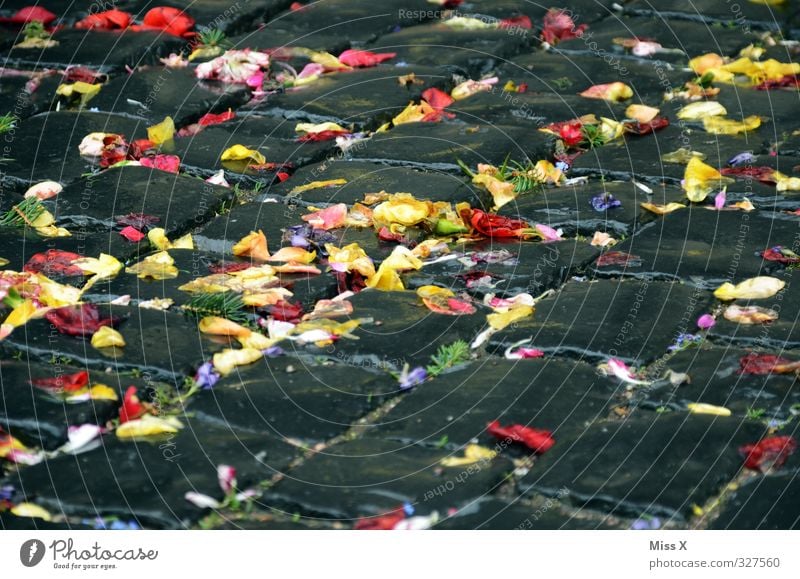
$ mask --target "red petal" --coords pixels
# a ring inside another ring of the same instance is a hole
[[[111,30],[119,30],[127,28],[132,22],[133,18],[131,14],[118,10],[110,10],[90,15],[75,24],[75,28],[82,29]]]
[[[111,317],[103,318],[100,314],[98,307],[94,304],[82,304],[77,306],[68,306],[49,310],[45,315],[46,319],[61,333],[72,336],[85,337],[90,336],[96,332],[100,327],[107,326],[113,326],[119,321]]]
[[[642,262],[640,257],[635,255],[618,251],[609,251],[600,256],[596,261],[596,265],[600,267],[612,265],[628,266],[635,267],[641,266]]]
[[[89,375],[88,371],[82,371],[74,373],[63,375],[52,378],[40,378],[31,380],[31,384],[37,387],[44,388],[50,390],[54,390],[70,392],[79,390],[88,385],[89,381]]]
[[[135,243],[139,242],[145,238],[145,234],[131,226],[127,226],[118,233],[130,242]]]
[[[335,139],[336,137],[350,134],[350,132],[346,130],[325,130],[314,133],[308,133],[297,138],[297,142],[321,142]]]
[[[177,8],[163,6],[154,8],[148,11],[143,20],[144,29],[148,27],[162,30],[170,34],[177,36],[184,36],[189,35],[191,30],[195,26],[195,21],[183,11]],[[143,27],[138,28],[143,29]]]
[[[791,360],[785,359],[775,355],[765,354],[750,353],[740,359],[740,367],[737,373],[741,374],[760,375],[766,375],[772,373],[778,365],[791,364]]]
[[[142,166],[172,173],[179,173],[180,159],[177,155],[168,155],[160,154],[152,157],[142,157],[139,161]]]
[[[544,16],[543,22],[542,39],[551,44],[556,44],[560,41],[580,37],[587,28],[586,23],[576,26],[573,20],[567,11],[551,8]]]
[[[354,530],[393,530],[396,525],[406,518],[404,510],[401,507],[383,515],[376,517],[362,518],[357,521],[354,526]]]
[[[68,277],[79,276],[83,276],[83,272],[79,267],[72,264],[74,260],[83,258],[78,254],[61,250],[53,249],[42,252],[33,255],[23,267],[23,271],[34,273],[40,273],[48,277],[63,276]]]
[[[739,448],[739,452],[745,457],[744,467],[754,470],[765,471],[774,468],[780,468],[785,463],[789,456],[795,452],[797,448],[797,441],[791,436],[775,436],[763,439],[755,444],[745,445]]]
[[[41,22],[45,25],[47,25],[56,19],[56,15],[43,7],[37,6],[29,6],[18,10],[12,17],[0,18],[0,22],[5,22],[15,24],[26,24],[32,21],[37,21]]]
[[[349,49],[341,53],[338,58],[343,64],[354,67],[372,67],[384,61],[395,57],[397,53],[374,53],[369,51],[353,49]]]
[[[207,126],[219,124],[230,120],[235,117],[235,113],[230,109],[227,111],[222,113],[216,114],[212,113],[208,113],[202,116],[196,123],[202,126]]]
[[[519,424],[515,424],[504,427],[500,425],[499,421],[494,421],[487,426],[487,432],[491,435],[501,440],[505,439],[514,442],[523,444],[535,452],[539,453],[543,453],[549,450],[555,443],[550,431],[546,430],[530,428]]]
[[[137,396],[137,388],[134,386],[130,386],[126,391],[119,413],[120,424],[139,418],[146,413],[146,409],[145,405],[141,403]]]
[[[448,94],[437,88],[429,88],[422,93],[422,98],[432,107],[440,111],[452,104],[455,100]]]
[[[504,29],[516,28],[527,29],[532,29],[532,23],[530,19],[527,15],[519,15],[519,16],[503,19],[499,22],[499,28]]]

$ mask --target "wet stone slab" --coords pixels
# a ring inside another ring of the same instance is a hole
[[[470,202],[472,206],[479,206],[484,195],[466,182],[464,178],[443,171],[424,171],[403,167],[395,167],[359,161],[332,160],[307,166],[297,170],[290,179],[273,185],[266,190],[266,194],[284,197],[296,202],[319,203],[346,203],[350,205],[363,200],[365,194],[386,191],[391,193],[400,192],[410,192],[415,198],[434,201],[445,201],[455,203],[465,201]],[[347,183],[301,191],[295,190],[315,183],[339,179],[344,179]]]
[[[85,112],[53,112],[37,115],[20,122],[13,132],[5,133],[4,138],[2,180],[3,185],[24,189],[30,184],[44,180],[53,180],[65,185],[78,180],[85,174],[98,168],[96,160],[80,156],[78,147],[85,136],[94,132],[101,132],[122,134],[129,141],[146,136],[147,125],[144,121],[120,115]]]
[[[743,3],[738,11],[732,10],[731,6],[711,0],[693,1],[690,5],[679,0],[670,0],[660,1],[657,5],[647,0],[635,0],[625,5],[625,12],[638,15],[649,16],[657,14],[664,18],[681,18],[702,22],[720,23],[714,28],[725,29],[738,29],[752,27],[776,30],[785,22],[792,10],[791,5],[779,6],[770,6],[753,2]]]
[[[619,524],[611,524],[601,517],[591,518],[572,516],[560,508],[553,499],[542,500],[530,503],[523,501],[510,502],[491,498],[485,498],[469,504],[443,519],[432,528],[439,530],[591,530],[620,528]]]
[[[800,498],[800,480],[794,471],[771,476],[761,476],[740,487],[726,501],[718,517],[711,523],[710,528],[717,530],[795,530],[800,528],[800,510],[797,503]]]
[[[648,387],[635,389],[634,400],[638,399],[641,407],[653,410],[669,410],[685,412],[689,403],[704,403],[727,408],[737,417],[758,416],[759,420],[785,420],[791,418],[800,400],[800,394],[796,386],[797,378],[794,374],[784,375],[775,374],[757,375],[740,373],[740,360],[752,352],[746,349],[705,346],[699,349],[691,348],[680,352],[650,369],[653,378],[661,378],[667,370],[688,374],[691,381],[675,387],[665,380],[659,381]],[[783,356],[790,357],[791,353],[784,352]]]
[[[166,57],[171,53],[178,53],[187,46],[185,40],[157,32],[105,31],[92,31],[73,29],[60,30],[51,37],[60,44],[47,48],[12,48],[4,53],[4,64],[14,67],[37,70],[53,68],[61,69],[78,64],[108,72],[125,72],[125,66],[133,68],[138,66],[159,64],[159,58]]]
[[[58,364],[39,365],[22,362],[5,361],[0,364],[0,427],[27,445],[52,451],[66,443],[68,427],[86,424],[103,424],[117,416],[119,402],[100,400],[78,402],[68,402],[30,384],[31,379],[54,378],[82,370]],[[93,372],[91,376],[91,385],[104,384],[120,391],[116,384],[121,377]]]
[[[470,251],[482,252],[505,251],[511,255],[509,260],[496,263],[480,262],[468,254],[461,260],[450,260],[427,266],[418,272],[410,273],[403,276],[409,290],[426,285],[438,285],[459,292],[466,291],[480,300],[487,293],[510,298],[522,292],[537,296],[549,289],[555,289],[570,277],[584,272],[586,267],[597,257],[599,251],[583,241],[566,240],[561,242],[545,243],[482,242],[469,246]]]
[[[778,263],[764,260],[759,254],[776,245],[790,246],[798,227],[789,221],[760,219],[758,213],[739,211],[714,211],[703,207],[693,206],[676,211],[643,226],[638,233],[610,249],[634,256],[638,259],[622,263],[596,266],[593,271],[596,275],[606,277],[630,277],[686,281],[713,290],[726,281],[737,283],[759,275],[773,275],[786,267]]]
[[[166,151],[177,155],[181,158],[182,168],[191,174],[207,177],[224,168],[226,177],[232,183],[237,181],[250,186],[257,184],[267,185],[275,179],[275,169],[262,170],[245,161],[220,161],[224,151],[233,146],[239,144],[263,154],[267,162],[297,167],[322,160],[333,148],[332,143],[298,143],[294,131],[295,122],[274,118],[254,116],[244,118],[208,128],[193,136],[175,139],[173,150]]]
[[[315,365],[294,356],[280,356],[241,369],[217,383],[213,390],[201,393],[192,399],[186,410],[198,421],[222,427],[227,426],[239,432],[261,433],[313,443],[329,440],[347,431],[351,425],[391,397],[400,393],[396,381],[386,373],[340,365]],[[291,352],[291,343],[284,346]]]
[[[210,219],[227,203],[233,199],[234,194],[232,189],[206,183],[199,179],[143,167],[123,167],[106,170],[95,176],[67,186],[54,200],[45,202],[58,221],[75,235],[96,233],[106,235],[108,247],[105,251],[121,259],[136,251],[138,245],[128,241],[118,233],[125,227],[118,224],[118,218],[133,214],[141,214],[158,219],[152,226],[164,229],[168,238],[173,239],[203,224]],[[146,239],[140,244],[143,251],[147,251],[149,244]]]
[[[489,311],[479,307],[475,315],[449,316],[434,313],[427,309],[415,292],[384,292],[368,289],[349,299],[353,306],[352,319],[368,319],[352,333],[360,339],[341,339],[331,346],[320,348],[313,346],[306,347],[309,354],[323,356],[343,364],[355,367],[379,369],[399,372],[407,362],[412,366],[426,366],[440,345],[446,345],[458,340],[471,341],[485,325],[485,314]]]
[[[723,418],[698,415],[671,415],[654,415],[649,420],[633,419],[618,423],[600,423],[557,441],[556,445],[541,458],[520,482],[522,488],[554,496],[558,494],[571,504],[616,514],[637,517],[646,514],[684,520],[690,516],[693,505],[703,505],[722,490],[742,469],[742,460],[737,451],[740,445],[757,439],[763,428],[733,417]]]
[[[184,493],[191,491],[207,494],[219,500],[223,498],[217,479],[217,464],[228,464],[236,468],[238,487],[246,489],[281,472],[297,454],[297,449],[277,439],[261,434],[257,435],[180,418],[185,428],[175,435],[138,441],[120,441],[112,435],[102,437],[102,447],[76,456],[62,455],[8,476],[6,480],[20,489],[18,499],[34,502],[55,513],[81,517],[112,516],[135,520],[144,528],[183,528],[195,522],[206,512],[184,500]]]
[[[663,182],[679,185],[685,174],[685,165],[663,162],[662,156],[682,148],[687,148],[705,155],[704,163],[716,167],[724,167],[731,158],[744,151],[760,151],[766,144],[758,134],[749,136],[744,135],[720,137],[705,132],[701,125],[676,122],[662,130],[643,136],[629,136],[583,154],[576,159],[571,167],[570,176],[602,176],[606,178],[624,180],[637,179],[652,185],[657,185]],[[772,130],[763,125],[761,131]],[[675,113],[667,113],[673,120]]]
[[[356,517],[381,515],[393,510],[406,502],[411,503],[421,516],[435,510],[441,513],[483,496],[498,487],[513,467],[511,462],[501,457],[482,463],[468,475],[462,473],[466,467],[443,467],[438,464],[449,452],[410,447],[394,442],[363,439],[335,445],[313,456],[292,472],[292,477],[284,479],[266,492],[263,498],[264,503],[279,510],[350,522]]]
[[[644,60],[656,60],[674,63],[679,66],[683,66],[689,58],[710,52],[732,56],[751,42],[757,40],[754,31],[708,25],[702,22],[683,20],[669,20],[662,17],[620,17],[614,16],[592,25],[584,33],[582,37],[563,41],[558,44],[557,51],[565,53],[588,53],[594,51],[603,51],[602,58],[610,60],[615,59],[639,58],[613,40],[621,38],[628,39],[635,37],[659,42],[666,51],[658,52]]]
[[[286,119],[292,130],[297,122],[306,121],[317,123],[330,121],[346,126],[353,126],[358,130],[374,130],[397,115],[412,101],[418,103],[424,90],[432,87],[447,90],[452,86],[451,75],[441,69],[428,66],[393,66],[393,60],[378,67],[327,74],[310,85],[269,96],[248,108],[263,114]],[[412,73],[424,83],[404,86],[398,81],[399,77]]]
[[[500,331],[490,341],[490,346],[499,350],[524,339],[531,339],[531,345],[549,354],[569,356],[592,362],[604,361],[609,357],[615,357],[628,361],[649,362],[663,355],[679,334],[695,329],[695,321],[700,313],[707,311],[712,300],[710,292],[677,284],[660,282],[604,281],[592,282],[569,282],[555,295],[538,302],[534,315],[519,321],[513,326]]]
[[[748,325],[730,321],[720,317],[717,325],[709,331],[709,336],[716,342],[750,348],[756,347],[779,351],[800,348],[800,338],[797,331],[797,325],[800,318],[800,304],[798,300],[800,285],[793,280],[795,270],[785,270],[773,273],[773,276],[785,282],[785,288],[770,298],[755,300],[737,300],[729,302],[741,307],[754,306],[770,309],[778,313],[778,319],[768,324],[758,324]]]
[[[180,314],[134,307],[99,305],[101,315],[117,317],[123,320],[117,327],[127,344],[124,348],[106,348],[101,351],[91,346],[89,338],[74,337],[59,333],[46,319],[33,320],[24,326],[15,330],[2,344],[6,352],[21,350],[31,357],[46,360],[55,355],[63,356],[84,367],[102,370],[110,368],[117,372],[146,371],[155,379],[181,384],[185,375],[194,375],[196,367],[230,344],[207,337],[199,332],[196,321]]]
[[[415,67],[421,65],[446,67],[462,71],[470,76],[480,76],[488,73],[502,63],[528,50],[532,41],[527,30],[520,30],[521,34],[511,34],[506,30],[493,29],[485,30],[460,30],[441,23],[427,23],[383,36],[374,43],[369,45],[369,49],[378,52],[397,52],[395,62],[402,62]]]
[[[645,224],[656,219],[654,214],[641,208],[641,203],[665,204],[685,201],[685,194],[680,188],[673,186],[648,187],[652,193],[647,192],[632,182],[605,182],[589,181],[570,186],[544,189],[542,192],[520,196],[514,201],[501,208],[498,213],[505,216],[522,218],[530,222],[541,223],[557,229],[562,228],[565,236],[581,235],[591,238],[596,231],[606,232],[616,239],[629,236]],[[620,206],[612,207],[598,211],[592,204],[593,198],[607,194],[620,202]]]
[[[552,431],[557,440],[565,432],[584,427],[596,419],[605,417],[615,396],[616,382],[598,375],[595,369],[587,364],[548,359],[510,361],[489,359],[471,363],[464,368],[442,374],[412,391],[368,432],[368,436],[427,446],[441,446],[442,442],[458,456],[458,449],[475,439],[485,447],[494,448],[497,440],[485,432],[488,423],[498,419],[502,424],[520,424]]]
[[[538,159],[547,157],[553,148],[553,139],[542,133],[532,132],[526,127],[469,122],[444,122],[440,123],[407,123],[394,128],[390,131],[373,136],[363,147],[359,147],[352,152],[352,158],[393,165],[402,165],[433,170],[461,172],[456,162],[460,158],[467,166],[475,166],[479,163],[487,163],[499,166],[509,154],[516,159]]]
[[[136,71],[132,74],[118,76],[103,86],[100,92],[86,105],[101,111],[143,117],[149,125],[160,122],[167,116],[172,117],[177,128],[194,122],[206,113],[220,113],[244,104],[250,99],[250,91],[240,85],[229,85],[213,81],[197,80],[193,68],[148,67]]]

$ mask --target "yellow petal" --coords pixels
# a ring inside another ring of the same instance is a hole
[[[686,207],[686,205],[680,203],[672,202],[665,205],[660,205],[647,202],[644,202],[639,205],[643,208],[659,215],[663,215]]]
[[[14,327],[22,326],[34,316],[37,310],[32,300],[26,299],[12,310],[7,317],[4,323]]]
[[[243,349],[227,349],[213,355],[213,367],[223,376],[230,374],[236,366],[253,364],[264,356],[260,349],[247,348]]]
[[[182,423],[173,417],[162,418],[146,414],[142,418],[126,422],[117,427],[116,433],[119,438],[125,439],[177,433],[182,427]]]
[[[269,259],[270,255],[268,250],[266,237],[260,229],[258,232],[252,232],[243,238],[234,245],[232,249],[232,253],[237,256],[243,256],[265,261]]]
[[[75,95],[80,96],[81,105],[84,105],[101,91],[102,85],[100,84],[90,84],[82,81],[78,81],[71,84],[63,84],[58,87],[55,94],[69,98]]]
[[[534,309],[532,306],[524,305],[518,305],[502,313],[495,313],[487,315],[487,321],[493,330],[501,330],[509,325],[534,313]]]
[[[122,335],[116,330],[107,326],[103,326],[96,331],[92,336],[91,341],[92,346],[99,349],[109,347],[124,347],[126,344]]]
[[[162,122],[147,128],[148,139],[156,145],[160,145],[174,138],[175,130],[175,126],[173,120],[170,116],[166,116]]]
[[[72,264],[78,266],[86,275],[95,275],[99,279],[103,279],[112,277],[118,273],[123,268],[122,263],[112,256],[107,254],[101,253],[99,258],[84,258],[73,260]]]
[[[740,121],[718,117],[709,117],[703,119],[704,129],[711,134],[720,135],[733,135],[757,129],[761,124],[761,117],[753,115],[746,118]]]
[[[723,105],[715,101],[702,101],[689,104],[682,108],[677,113],[678,118],[684,120],[699,120],[709,117],[726,115],[727,111]]]
[[[171,243],[171,249],[194,249],[193,239],[191,234],[185,234]]]
[[[690,403],[686,405],[690,412],[694,414],[705,414],[719,416],[731,416],[731,411],[727,408],[704,403]]]
[[[392,119],[392,124],[397,125],[414,122],[420,122],[427,115],[435,111],[429,104],[424,101],[419,104],[415,104],[412,100],[404,110]]]
[[[151,279],[156,280],[173,279],[179,275],[179,271],[174,265],[174,259],[165,251],[160,252],[149,256],[137,264],[131,266],[126,269],[126,273],[135,274],[141,279]]]
[[[465,447],[463,457],[457,457],[453,456],[442,459],[439,463],[445,467],[453,467],[464,466],[476,463],[490,460],[497,455],[496,451],[486,448],[476,444],[470,444]]]
[[[11,508],[10,512],[15,515],[21,517],[26,517],[39,518],[45,521],[52,521],[52,515],[47,510],[40,506],[33,503],[24,502],[18,504]]]
[[[417,200],[411,195],[407,193],[398,193],[376,206],[373,212],[373,220],[379,223],[384,224],[398,223],[405,226],[412,226],[421,222],[427,218],[431,212],[432,206],[429,202]]]
[[[628,106],[625,112],[625,116],[628,118],[633,119],[641,123],[647,123],[654,119],[659,114],[660,109],[644,105],[637,104],[633,104]]]
[[[250,149],[242,145],[237,144],[225,150],[221,156],[221,161],[251,161],[256,164],[262,164],[266,163],[266,159],[263,154],[255,150]]]
[[[316,251],[309,252],[300,247],[289,247],[284,247],[270,257],[268,261],[287,262],[292,262],[304,264],[311,263],[316,257]]]
[[[171,244],[167,237],[163,228],[153,228],[148,232],[147,236],[149,241],[151,245],[157,249],[161,250],[165,250],[171,248]]]
[[[198,328],[202,333],[214,335],[219,335],[235,337],[245,337],[252,333],[252,330],[225,318],[214,316],[210,316],[202,318],[198,324]]]
[[[320,181],[315,181],[307,184],[294,187],[291,191],[292,194],[298,194],[307,191],[322,188],[346,184],[348,180],[341,178],[337,179]]]
[[[579,94],[585,98],[600,99],[615,102],[619,102],[627,99],[633,97],[633,90],[627,85],[619,81],[606,84],[595,85]]]
[[[777,278],[766,276],[758,276],[760,277],[751,278],[735,285],[726,282],[714,291],[714,295],[719,299],[725,301],[736,299],[763,299],[771,297],[785,287],[785,282]]]
[[[317,133],[327,131],[346,131],[346,129],[338,124],[333,122],[324,122],[319,124],[309,123],[298,123],[295,128],[296,133]]]
[[[515,185],[511,182],[505,182],[491,175],[485,174],[477,174],[473,176],[472,181],[475,184],[481,185],[486,188],[492,196],[494,203],[493,210],[497,210],[515,199],[518,195],[515,191]]]
[[[96,400],[105,400],[116,401],[118,400],[118,396],[115,390],[106,385],[102,384],[96,384],[89,389],[89,395],[91,399]]]
[[[722,184],[730,182],[730,179],[723,178],[719,171],[701,161],[697,158],[692,158],[687,165],[684,176],[684,180],[683,187],[689,199],[694,202],[698,202],[702,201],[711,193],[716,189],[721,188]]]

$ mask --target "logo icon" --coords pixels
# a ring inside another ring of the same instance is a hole
[[[30,539],[23,543],[20,549],[20,559],[23,565],[27,567],[33,567],[41,562],[45,554],[45,546],[43,542],[37,539]]]

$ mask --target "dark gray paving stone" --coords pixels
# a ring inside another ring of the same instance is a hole
[[[263,114],[287,119],[286,123],[292,132],[297,121],[325,122],[330,121],[360,129],[374,130],[401,112],[411,101],[419,102],[422,92],[428,88],[434,87],[449,90],[451,75],[440,69],[428,66],[402,67],[393,65],[396,59],[381,66],[326,74],[316,81],[306,86],[269,96],[248,108]],[[424,85],[401,86],[397,79],[413,71],[417,78],[424,81]]]
[[[520,30],[518,34],[510,34],[508,30],[497,29],[481,30],[459,30],[442,23],[435,22],[424,24],[383,36],[368,47],[375,52],[397,52],[394,62],[402,62],[415,67],[420,65],[453,67],[464,71],[468,74],[479,76],[490,72],[500,64],[529,49],[532,39],[529,30]]]
[[[194,122],[206,113],[220,113],[245,104],[250,98],[250,91],[240,85],[233,85],[217,82],[197,79],[192,68],[171,68],[158,66],[138,70],[131,74],[118,76],[105,85],[100,91],[87,105],[100,111],[131,115],[144,118],[150,125],[160,122],[167,116],[171,116],[178,128]]]
[[[541,457],[520,483],[522,487],[551,495],[559,493],[575,505],[636,517],[646,514],[681,519],[688,518],[694,504],[701,505],[717,494],[735,477],[742,467],[742,460],[736,449],[761,431],[760,427],[733,417],[723,418],[700,415],[654,415],[648,420],[629,420],[619,423],[599,423],[589,428],[576,431],[572,437],[558,441],[554,447]]]
[[[67,430],[69,426],[76,426],[84,424],[104,424],[110,419],[117,416],[119,402],[99,400],[76,403],[68,403],[30,384],[31,379],[49,378],[80,371],[80,368],[71,368],[60,365],[31,365],[21,362],[3,361],[0,365],[0,427],[26,444],[47,450],[54,450],[67,442]],[[92,384],[104,384],[113,388],[119,377],[97,373],[92,373]]]
[[[356,367],[380,369],[399,372],[407,362],[412,366],[425,366],[440,345],[446,345],[458,340],[471,341],[485,325],[485,314],[489,311],[479,306],[475,315],[450,316],[434,313],[427,309],[415,292],[384,292],[368,289],[361,292],[348,300],[353,304],[353,318],[372,318],[373,322],[363,324],[353,332],[358,340],[342,339],[327,348],[305,347],[310,354],[324,356],[344,364]]]
[[[432,528],[439,530],[590,530],[620,528],[606,522],[600,518],[591,519],[571,516],[559,508],[558,503],[551,499],[535,504],[527,504],[521,501],[509,502],[503,500],[487,498],[476,501],[463,507],[453,514],[446,517]]]
[[[363,200],[365,194],[383,191],[392,192],[408,192],[418,199],[437,201],[457,202],[468,201],[473,206],[479,206],[484,195],[464,179],[447,172],[433,171],[424,171],[403,167],[394,167],[359,161],[338,160],[334,159],[301,168],[293,174],[292,178],[281,183],[275,184],[267,190],[267,194],[287,197],[298,202],[319,203],[342,203],[352,204]],[[295,193],[293,189],[319,181],[325,181],[334,179],[346,179],[346,184],[315,189]]]
[[[705,346],[699,349],[693,348],[679,352],[663,363],[656,364],[653,378],[661,378],[665,370],[688,374],[692,381],[676,387],[662,381],[650,387],[635,390],[635,398],[641,398],[641,406],[652,409],[663,408],[684,412],[688,403],[705,403],[730,409],[738,417],[746,417],[749,410],[762,412],[761,420],[775,419],[784,420],[792,417],[792,407],[800,403],[800,394],[795,386],[797,377],[793,375],[756,375],[739,373],[741,359],[751,352],[744,349]]]
[[[39,70],[51,68],[63,69],[71,65],[82,65],[108,72],[124,72],[126,66],[133,68],[143,65],[159,63],[158,59],[179,52],[187,47],[186,40],[157,32],[107,31],[91,31],[68,28],[57,32],[51,37],[60,44],[49,48],[10,48],[2,57],[2,61],[5,66]]]
[[[758,347],[779,351],[800,347],[800,340],[797,333],[797,328],[800,321],[800,305],[797,301],[797,297],[800,287],[797,283],[792,283],[794,270],[782,270],[771,274],[786,283],[786,287],[771,298],[755,300],[737,300],[733,303],[739,306],[758,306],[774,310],[780,314],[778,320],[766,325],[743,325],[720,318],[719,323],[709,331],[709,335],[716,341],[725,344],[731,344],[747,348]]]
[[[239,488],[246,489],[282,471],[297,454],[295,447],[262,434],[254,435],[182,419],[185,428],[176,435],[139,441],[122,441],[110,436],[104,436],[101,448],[74,456],[62,455],[21,471],[8,479],[19,488],[19,499],[37,503],[54,513],[62,513],[69,516],[117,516],[127,519],[131,518],[145,528],[184,528],[206,513],[184,499],[184,493],[191,491],[203,493],[222,500],[222,494],[217,481],[217,465],[226,464],[236,468]]]
[[[542,223],[557,229],[562,228],[565,236],[581,235],[591,238],[595,231],[607,232],[616,239],[629,236],[645,224],[656,219],[656,215],[641,208],[641,203],[666,204],[672,202],[685,202],[685,193],[679,187],[668,185],[649,188],[654,192],[648,193],[631,182],[597,182],[591,181],[561,188],[546,188],[541,193],[523,195],[500,209],[499,214],[512,217],[519,217],[531,222]],[[606,193],[621,202],[621,206],[598,211],[592,206],[592,198]]]
[[[460,171],[455,160],[459,159],[469,166],[485,163],[500,165],[508,155],[518,159],[530,158],[536,160],[548,157],[553,147],[553,139],[543,133],[532,132],[526,127],[480,123],[443,122],[439,123],[411,123],[400,125],[385,133],[377,134],[364,146],[354,151],[353,158],[392,165],[403,165],[431,170]]]
[[[659,16],[637,17],[621,17],[614,15],[590,26],[584,33],[583,37],[563,41],[558,44],[558,51],[568,53],[579,53],[595,51],[603,51],[602,58],[639,58],[613,41],[617,38],[638,38],[651,40],[659,43],[671,52],[660,52],[646,59],[659,60],[683,65],[692,57],[710,52],[732,56],[751,42],[756,41],[756,35],[752,30],[744,31],[738,28],[728,28],[710,25],[701,21],[671,20]]]
[[[713,0],[696,1],[691,4],[684,3],[679,0],[667,0],[663,2],[654,3],[649,0],[635,0],[625,5],[625,12],[640,15],[649,15],[658,14],[666,18],[683,18],[702,22],[725,23],[721,28],[738,29],[746,30],[750,27],[773,29],[778,29],[792,11],[790,6],[770,6],[751,3],[743,4],[738,11],[732,10],[732,6],[723,5]]]
[[[26,85],[30,79],[26,76],[9,76],[2,77],[2,85],[0,85],[0,114],[4,115],[10,113],[15,115],[18,119],[22,119],[42,111],[41,107],[34,97],[27,90]]]
[[[677,284],[660,282],[598,281],[588,283],[568,282],[557,294],[538,303],[534,314],[499,332],[492,338],[490,344],[499,349],[523,339],[532,338],[531,345],[549,354],[564,355],[594,362],[614,357],[627,361],[648,362],[660,357],[679,334],[694,330],[697,317],[708,309],[712,299],[710,292]]]
[[[510,261],[497,263],[475,263],[467,266],[461,260],[450,260],[427,266],[418,272],[406,274],[404,278],[410,290],[426,285],[437,285],[449,288],[456,292],[466,291],[481,299],[487,293],[510,298],[522,292],[537,296],[549,289],[555,289],[573,275],[582,273],[600,252],[584,241],[567,240],[553,243],[501,243],[488,241],[472,245],[470,249],[478,252],[487,251],[509,251],[513,256]],[[476,279],[491,276],[491,285],[474,284]]]
[[[192,400],[186,409],[199,421],[220,426],[228,426],[238,432],[264,433],[283,438],[299,439],[308,443],[321,442],[342,434],[355,422],[392,396],[400,393],[396,381],[387,374],[341,365],[313,365],[294,357],[277,357],[243,368],[218,382],[211,391],[202,392]],[[284,344],[284,348],[291,350],[291,344]]]
[[[526,83],[530,92],[574,96],[594,85],[620,81],[630,86],[635,95],[625,105],[640,101],[656,107],[662,100],[662,95],[669,86],[679,88],[692,77],[678,67],[665,62],[656,64],[620,58],[598,50],[589,54],[537,51],[514,58],[500,67],[498,71],[504,84],[509,78],[517,84]],[[607,111],[618,110],[618,105],[595,99],[584,99],[594,104],[597,116],[608,116]]]
[[[51,530],[61,531],[68,530],[89,530],[93,528],[80,523],[62,522],[47,522],[40,518],[26,517],[19,517],[12,514],[0,512],[0,529],[16,531]]]
[[[234,206],[229,213],[218,216],[207,224],[198,229],[194,237],[196,246],[202,250],[230,255],[233,245],[252,231],[262,230],[266,237],[270,251],[276,251],[281,245],[281,239],[284,231],[290,226],[304,224],[301,218],[309,210],[273,202],[252,202]]]
[[[4,186],[24,189],[30,184],[44,180],[53,180],[65,185],[78,180],[86,173],[98,168],[96,162],[80,155],[78,147],[85,136],[94,132],[116,133],[125,136],[129,141],[146,136],[146,123],[131,117],[102,113],[65,111],[40,114],[20,122],[14,131],[5,134],[1,180]]]
[[[704,163],[718,168],[726,166],[729,159],[744,151],[760,151],[765,143],[760,134],[729,136],[716,136],[705,132],[700,124],[680,123],[672,113],[667,114],[673,122],[670,126],[651,134],[642,136],[629,136],[588,152],[575,159],[571,169],[570,176],[603,176],[607,179],[629,180],[634,179],[656,185],[663,182],[679,185],[685,173],[685,164],[663,163],[662,156],[683,147],[703,153],[706,157]],[[768,123],[758,131],[774,130],[774,128],[767,129]]]
[[[789,246],[798,228],[794,223],[780,220],[759,219],[758,213],[739,211],[713,211],[703,207],[694,206],[676,211],[643,226],[637,234],[614,246],[612,250],[637,256],[639,264],[596,266],[593,271],[598,275],[607,276],[689,281],[709,289],[715,289],[725,281],[740,282],[759,275],[770,275],[783,270],[785,266],[762,259],[760,253],[775,245]]]
[[[711,529],[726,530],[734,529],[749,530],[794,530],[800,528],[800,511],[798,507],[798,497],[800,497],[800,477],[797,472],[788,472],[773,476],[763,476],[757,478],[735,491],[726,502],[719,515],[711,524]]]
[[[105,316],[111,315],[123,319],[117,328],[125,339],[127,345],[120,349],[106,349],[102,352],[92,347],[89,338],[74,337],[58,333],[46,319],[33,320],[24,326],[16,329],[4,342],[5,351],[21,350],[32,358],[49,359],[53,355],[63,355],[84,367],[103,370],[109,367],[121,373],[136,370],[149,373],[153,378],[181,384],[184,376],[193,376],[196,368],[228,345],[205,336],[198,331],[196,321],[179,314],[135,307],[99,305],[100,313]]]
[[[520,424],[551,431],[556,440],[566,431],[582,427],[598,418],[604,418],[615,395],[616,382],[598,375],[595,369],[587,364],[551,359],[540,359],[512,361],[488,359],[473,363],[462,369],[445,373],[419,386],[410,393],[369,431],[369,436],[385,438],[411,444],[438,445],[446,439],[446,447],[456,450],[476,438],[481,445],[492,448],[498,440],[486,433],[487,424],[497,419],[503,424]]]
[[[226,177],[231,182],[241,182],[252,186],[256,184],[267,185],[275,179],[275,170],[263,170],[251,167],[245,162],[230,161],[223,163],[220,159],[224,151],[236,144],[258,151],[264,155],[267,163],[275,163],[279,165],[301,166],[322,160],[332,149],[333,145],[329,142],[313,143],[300,143],[296,141],[294,130],[295,122],[274,118],[255,116],[248,117],[208,128],[193,136],[174,140],[174,151],[181,159],[183,169],[192,174],[207,177],[224,168]]]
[[[116,218],[133,213],[157,217],[159,221],[152,226],[163,228],[171,240],[209,221],[227,203],[233,199],[234,193],[232,189],[206,183],[199,179],[143,167],[123,167],[110,169],[88,179],[69,185],[54,199],[45,203],[60,223],[76,236],[105,235],[107,246],[104,251],[122,259],[141,250],[143,254],[150,247],[147,238],[138,244],[129,242],[119,234],[123,227],[117,224]]]
[[[437,451],[405,446],[393,442],[363,439],[335,445],[314,456],[292,471],[292,476],[283,480],[267,491],[263,498],[265,504],[283,511],[294,512],[318,517],[352,521],[355,517],[380,515],[391,511],[406,502],[411,503],[421,516],[435,509],[441,513],[487,494],[500,484],[513,467],[506,459],[499,457],[474,469],[470,476],[461,474],[465,467],[441,467],[438,462],[449,454],[445,451]],[[444,492],[434,493],[441,486]],[[462,480],[456,483],[458,475]]]

